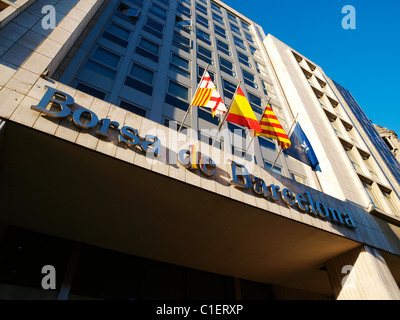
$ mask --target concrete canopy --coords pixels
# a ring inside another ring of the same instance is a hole
[[[68,239],[164,262],[259,282],[284,285],[331,295],[332,291],[326,272],[321,269],[327,261],[360,245],[356,242],[284,217],[255,208],[234,200],[129,164],[34,130],[9,122],[2,146],[0,180],[2,199],[1,222]]]

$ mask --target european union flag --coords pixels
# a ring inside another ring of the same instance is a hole
[[[297,123],[290,137],[291,145],[288,149],[283,150],[284,153],[308,165],[315,171],[321,171],[319,166],[319,162],[311,145],[308,139],[302,129],[299,123]]]

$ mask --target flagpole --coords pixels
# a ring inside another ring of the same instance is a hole
[[[280,143],[279,142],[280,150],[278,153],[277,157],[276,157],[274,162],[271,167],[270,171],[272,171],[280,154],[283,150]],[[297,118],[299,114],[300,113],[298,113],[295,118],[288,132],[287,136],[289,137],[291,133],[293,127],[296,122]]]
[[[254,136],[253,136],[249,145],[247,148],[246,153],[245,151],[244,157],[246,157],[248,151],[251,145],[254,140],[255,136],[256,137],[255,133]],[[269,98],[262,114],[262,116],[264,115],[265,111],[268,106],[269,103],[271,99],[271,97],[269,97]],[[263,117],[261,117],[260,122],[262,118]]]
[[[221,129],[224,122],[225,122],[230,111],[232,106],[237,93],[238,88],[240,87],[241,82],[240,80],[235,91],[235,93],[232,99],[229,107],[227,111],[224,116],[223,120],[220,122],[217,133],[211,146],[213,147],[216,141],[217,136]]]
[[[192,105],[190,104],[181,123],[180,127],[178,131],[178,134],[182,129],[184,124],[187,117],[189,113],[190,110],[191,112]],[[208,63],[204,71],[200,81],[198,84],[197,89],[196,88],[195,94],[196,94],[201,84],[202,80],[204,77],[206,72],[207,72],[209,65]],[[193,128],[192,123],[192,118],[191,120],[191,124],[192,128],[191,129]],[[193,96],[192,98],[192,103],[193,101]]]

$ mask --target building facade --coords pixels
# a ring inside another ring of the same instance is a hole
[[[384,127],[374,124],[374,127],[378,133],[382,138],[388,147],[389,149],[397,160],[398,162],[400,159],[400,152],[399,154],[400,141],[397,134],[392,130],[390,130]]]
[[[0,23],[0,143],[2,208],[0,218],[0,296],[5,299],[386,299],[400,299],[400,219],[398,167],[389,163],[361,119],[350,93],[327,76],[322,68],[271,35],[259,25],[218,0],[92,0],[14,1],[1,0]],[[225,122],[219,132],[220,119],[204,108],[191,108],[190,116],[184,117],[205,69],[209,73],[226,105],[230,105],[238,86],[242,88],[258,120],[269,102],[286,132],[291,132],[295,123],[300,124],[318,158],[320,171],[281,150],[275,140],[260,137],[252,139],[244,127]],[[55,270],[55,287],[47,288],[43,270]]]

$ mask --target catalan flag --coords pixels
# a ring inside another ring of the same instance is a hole
[[[192,106],[211,108],[213,116],[216,114],[223,114],[227,111],[226,107],[215,86],[212,81],[211,77],[207,71],[205,71],[197,91],[191,103]]]
[[[263,136],[277,140],[282,148],[282,149],[286,149],[291,146],[291,142],[281,125],[272,109],[270,105],[268,104],[261,118],[260,123],[261,129],[262,129],[260,133],[255,133],[258,135]]]
[[[261,132],[262,130],[260,125],[249,103],[240,87],[236,90],[236,94],[229,113],[226,119],[226,121],[244,126],[257,132]]]

